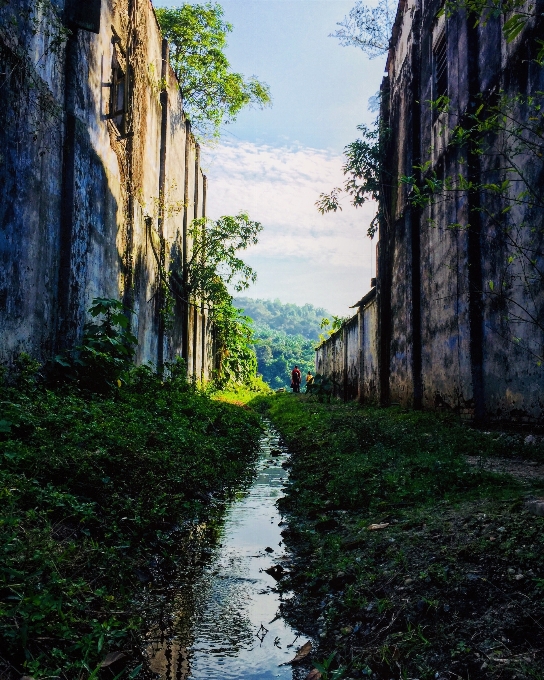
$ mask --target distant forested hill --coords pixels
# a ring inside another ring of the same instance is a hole
[[[317,342],[320,330],[320,324],[323,317],[331,317],[325,309],[316,308],[311,305],[298,306],[293,304],[283,304],[278,300],[256,300],[240,297],[234,299],[233,305],[244,310],[245,314],[254,320],[255,336],[258,342],[255,347],[258,361],[258,371],[272,388],[289,387],[291,370],[297,364],[303,375],[303,386],[307,370],[314,373],[315,357],[314,348]]]
[[[245,310],[245,314],[249,316],[258,324],[264,324],[275,330],[282,331],[289,335],[295,335],[299,334],[308,339],[318,340],[321,318],[331,316],[325,309],[315,307],[309,304],[302,306],[288,303],[283,305],[279,300],[259,300],[243,297],[236,297],[233,302],[234,306]]]

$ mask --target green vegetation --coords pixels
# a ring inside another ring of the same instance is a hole
[[[282,303],[278,300],[263,300],[237,296],[232,300],[235,306],[242,309],[259,326],[265,325],[274,330],[280,331],[288,335],[299,335],[311,340],[318,340],[320,331],[322,318],[331,316],[324,308],[317,308],[309,304],[301,306],[290,303]]]
[[[221,401],[240,406],[247,407],[258,396],[268,396],[272,394],[272,390],[270,389],[269,385],[264,382],[260,376],[259,376],[243,384],[232,384],[223,389],[213,393],[212,398]]]
[[[227,300],[213,309],[213,319],[215,326],[215,334],[218,362],[216,371],[215,382],[217,386],[224,389],[233,384],[242,385],[250,385],[256,379],[257,365],[257,359],[253,345],[254,330],[250,319],[244,315]]]
[[[330,316],[325,309],[313,307],[310,303],[303,306],[288,303],[284,304],[277,300],[263,300],[244,297],[234,297],[233,304],[244,311],[255,322],[253,335],[258,365],[257,370],[264,380],[273,389],[289,387],[291,379],[291,371],[294,365],[298,365],[304,377],[307,371],[314,372],[315,362],[315,346],[320,337],[323,317]]]
[[[208,308],[215,328],[216,364],[215,384],[223,389],[229,384],[251,382],[256,376],[257,362],[253,346],[253,330],[250,319],[233,305],[227,286],[239,292],[246,289],[256,278],[256,272],[239,257],[239,252],[258,242],[258,235],[263,228],[260,222],[251,221],[247,213],[242,212],[235,216],[224,216],[215,221],[205,217],[193,220],[189,229],[192,245],[191,253],[186,266],[172,272],[173,291],[180,291],[182,300],[187,297]]]
[[[133,367],[135,339],[128,331],[128,318],[118,300],[96,299],[90,311],[95,320],[86,326],[82,343],[44,368],[22,355],[15,375],[2,375],[0,417],[0,676],[11,679],[25,674],[33,677],[96,678],[105,655],[125,650],[116,663],[116,678],[137,676],[144,632],[149,624],[149,611],[145,606],[144,589],[157,580],[175,578],[190,557],[187,545],[195,524],[219,518],[223,503],[248,477],[261,432],[258,419],[251,411],[213,400],[187,383],[184,362],[165,365],[159,375],[147,366]],[[263,387],[246,375],[254,390]]]
[[[61,355],[56,356],[53,363],[53,375],[49,378],[56,382],[77,384],[79,388],[97,392],[106,392],[115,386],[120,387],[122,383],[122,376],[132,365],[138,339],[130,331],[129,314],[119,300],[104,298],[95,298],[89,312],[95,320],[102,316],[100,323],[91,322],[85,325],[81,344]]]
[[[284,612],[294,624],[321,641],[313,658],[337,677],[416,678],[458,677],[484,680],[493,677],[542,678],[541,634],[544,539],[542,535],[543,518],[528,514],[522,502],[529,494],[542,494],[542,482],[536,474],[522,482],[507,474],[494,474],[484,469],[495,456],[513,462],[523,456],[534,459],[524,470],[544,461],[543,444],[525,445],[521,436],[476,431],[462,425],[454,416],[405,411],[399,408],[363,408],[356,404],[320,404],[313,397],[284,395],[256,399],[254,404],[265,410],[293,452],[287,496],[280,502],[289,524],[282,534],[292,553],[287,575],[279,584],[296,595],[285,603]]]
[[[28,385],[3,386],[4,433],[0,441],[0,492],[2,496],[0,527],[1,600],[0,605],[0,657],[20,671],[37,678],[49,676],[68,678],[88,677],[110,651],[132,648],[136,655],[144,620],[137,602],[144,585],[158,577],[158,571],[182,567],[180,551],[192,525],[219,511],[217,505],[210,505],[211,494],[224,499],[244,480],[253,457],[260,429],[256,417],[249,411],[215,401],[195,392],[184,380],[184,366],[173,365],[162,380],[145,367],[133,370],[121,389],[106,397],[71,391],[61,392]]]
[[[315,341],[306,339],[301,335],[290,335],[284,332],[272,329],[264,324],[256,324],[254,329],[255,349],[258,364],[257,370],[267,384],[273,389],[289,387],[291,380],[291,372],[296,364],[301,371],[303,387],[307,370],[314,373],[315,361]]]
[[[344,149],[345,163],[343,167],[343,172],[346,177],[343,188],[336,187],[329,194],[321,193],[315,204],[321,214],[343,210],[340,201],[342,192],[349,196],[351,205],[358,208],[370,200],[376,201],[378,211],[368,227],[367,234],[372,239],[377,232],[383,209],[381,203],[382,175],[388,176],[388,172],[383,163],[385,145],[388,135],[388,131],[378,117],[373,126],[360,125],[356,128],[362,133],[360,138],[349,144]]]
[[[156,8],[156,13],[163,35],[170,43],[170,62],[177,76],[183,98],[184,110],[196,131],[201,135],[219,137],[221,125],[234,121],[242,108],[257,105],[261,108],[271,103],[269,88],[254,76],[246,78],[241,74],[232,71],[225,53],[227,35],[233,30],[232,25],[223,20],[223,9],[218,3],[194,4],[183,3],[179,8]]]

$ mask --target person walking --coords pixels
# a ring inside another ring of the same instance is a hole
[[[292,376],[291,386],[294,393],[300,393],[301,373],[297,365],[296,364],[291,374]]]
[[[310,371],[307,372],[306,381],[306,392],[308,392],[309,387],[313,382],[314,378]]]

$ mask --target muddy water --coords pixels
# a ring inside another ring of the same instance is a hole
[[[256,478],[250,489],[233,503],[228,510],[219,542],[211,551],[210,557],[203,571],[177,600],[178,613],[173,616],[179,623],[167,643],[154,648],[151,654],[151,667],[161,678],[186,680],[292,680],[293,668],[283,664],[293,658],[297,648],[305,641],[279,615],[280,596],[276,589],[276,580],[264,571],[279,562],[283,554],[281,517],[275,505],[288,474],[281,466],[288,453],[280,446],[277,433],[269,428],[262,438]]]

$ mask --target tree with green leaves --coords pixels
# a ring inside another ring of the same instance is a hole
[[[263,228],[261,223],[251,220],[246,212],[241,212],[235,216],[224,216],[216,220],[204,217],[195,220],[190,224],[189,233],[192,244],[190,256],[187,263],[184,288],[187,295],[208,305],[216,305],[221,303],[228,297],[227,286],[232,286],[236,292],[243,291],[256,280],[256,272],[238,256],[238,252],[258,243],[258,235]]]
[[[215,338],[217,365],[216,382],[223,387],[230,383],[242,383],[250,381],[256,374],[257,361],[253,347],[253,332],[250,319],[233,306],[228,286],[238,292],[247,289],[256,279],[256,272],[239,257],[238,253],[257,243],[259,234],[263,228],[261,223],[251,220],[246,212],[241,212],[235,216],[223,216],[216,220],[204,217],[193,220],[189,228],[191,248],[185,267],[175,268],[170,272],[171,290],[182,299],[196,305],[204,305],[208,309],[215,328]]]
[[[258,362],[258,372],[269,386],[274,389],[290,387],[291,373],[294,365],[298,365],[304,376],[308,371],[313,372],[315,365],[315,340],[308,339],[299,334],[289,334],[262,323],[255,323],[254,334],[255,349]]]
[[[380,204],[381,182],[384,175],[383,161],[383,151],[386,134],[379,115],[373,126],[360,125],[356,128],[363,134],[344,148],[345,161],[343,171],[346,178],[343,188],[336,187],[328,193],[321,193],[315,204],[321,214],[342,210],[340,203],[343,193],[349,197],[351,205],[357,208],[373,199],[377,205],[377,213],[368,228],[367,233],[371,239],[377,231],[380,217]],[[395,13],[395,7],[387,0],[381,0],[376,6],[371,7],[358,0],[347,17],[337,24],[340,28],[329,36],[338,38],[342,46],[354,46],[360,48],[370,59],[384,55],[388,51]],[[381,93],[379,92],[369,100],[369,110],[379,109]]]
[[[378,230],[381,183],[383,175],[382,159],[385,136],[378,117],[373,127],[361,125],[356,128],[362,132],[362,137],[347,145],[344,150],[345,160],[343,171],[346,178],[343,189],[339,187],[334,188],[329,194],[321,193],[315,204],[321,214],[342,210],[340,202],[343,191],[350,199],[351,205],[357,208],[363,205],[369,200],[374,200],[377,205],[377,213],[371,222],[367,231],[368,235],[371,239]]]
[[[244,312],[254,320],[256,327],[263,326],[273,331],[279,331],[291,336],[300,336],[308,340],[318,340],[321,320],[325,316],[330,316],[329,312],[323,308],[318,308],[308,303],[301,306],[291,303],[282,303],[279,299],[267,300],[236,296],[234,300],[235,306],[244,310]]]
[[[170,62],[179,82],[185,112],[197,134],[203,137],[219,137],[222,124],[233,122],[244,107],[255,106],[262,108],[272,103],[268,86],[253,76],[248,78],[231,70],[225,51],[228,35],[234,27],[223,19],[223,7],[216,3],[196,4],[185,4],[175,8],[156,8],[156,13],[163,35],[170,43]]]

